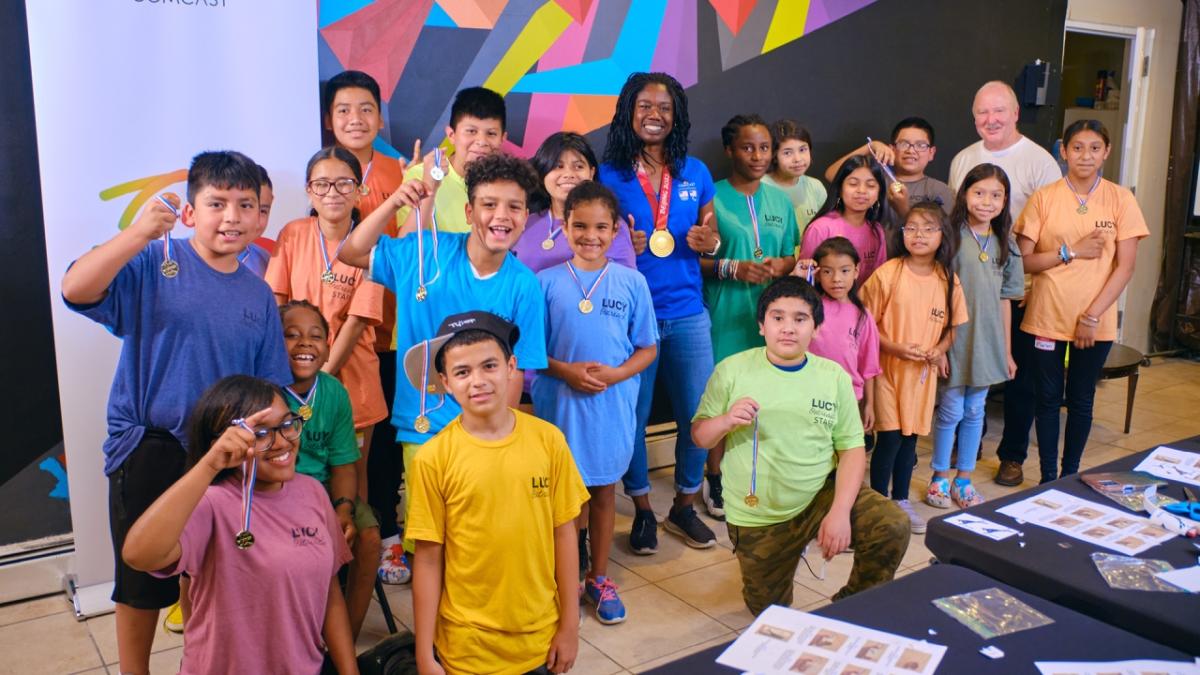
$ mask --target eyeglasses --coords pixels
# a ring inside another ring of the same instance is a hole
[[[930,237],[936,233],[940,232],[940,228],[932,227],[924,227],[902,226],[901,229],[904,235],[917,235],[925,237]]]
[[[354,179],[349,178],[345,178],[335,181],[331,181],[320,179],[310,181],[307,185],[307,189],[314,194],[318,196],[324,196],[328,194],[331,188],[341,195],[350,195],[357,187],[359,182]]]
[[[895,145],[898,150],[902,151],[906,151],[910,149],[914,149],[918,152],[924,152],[928,150],[932,147],[930,143],[922,141],[914,143],[906,141],[898,141]]]
[[[264,453],[273,447],[277,433],[285,439],[293,442],[299,439],[305,420],[299,415],[294,413],[286,417],[277,427],[257,428],[251,429],[241,418],[230,421],[231,426],[239,426],[253,433],[255,437],[254,448],[256,453]]]

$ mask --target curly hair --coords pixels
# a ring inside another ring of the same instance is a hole
[[[603,160],[619,170],[625,179],[632,179],[635,167],[644,148],[644,143],[633,130],[633,116],[637,95],[649,85],[657,84],[665,86],[672,100],[673,108],[673,125],[664,142],[666,165],[673,176],[679,176],[687,156],[688,136],[690,129],[686,94],[681,84],[669,74],[657,72],[650,73],[638,72],[630,75],[621,89],[609,130]]]
[[[318,307],[306,300],[291,300],[284,304],[279,306],[279,312],[281,323],[285,320],[288,313],[294,309],[304,309],[312,311],[317,316],[327,338],[330,333],[330,327],[328,322]]]
[[[468,165],[465,178],[469,202],[473,203],[476,188],[481,185],[507,181],[515,182],[525,192],[527,204],[530,197],[538,189],[539,177],[529,162],[506,153],[500,152],[477,159]]]

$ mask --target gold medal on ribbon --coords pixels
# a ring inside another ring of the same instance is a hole
[[[754,508],[758,506],[759,500],[755,494],[751,493],[746,496],[744,500],[745,504],[749,507]]]
[[[990,257],[985,251],[981,251],[978,256],[980,261],[984,263],[989,261]]]
[[[420,415],[414,419],[414,429],[419,433],[427,433],[431,427],[431,423],[428,417],[424,415]]]
[[[548,251],[554,248],[554,240],[548,237],[543,241],[541,245],[542,249]]]
[[[176,277],[179,271],[179,266],[177,262],[171,259],[166,259],[160,266],[160,271],[163,277],[170,279]]]
[[[903,183],[897,180],[890,183],[889,188],[893,193],[898,194],[902,192],[904,188]]]
[[[1084,215],[1088,213],[1088,209],[1086,204],[1081,204],[1077,209],[1077,214]]]
[[[245,550],[251,547],[255,543],[255,539],[252,533],[247,530],[242,530],[235,535],[235,543],[238,549]]]
[[[427,289],[425,285],[420,285],[416,291],[415,298],[417,302],[422,302],[426,299],[427,295]]]
[[[584,314],[590,314],[594,310],[594,306],[590,299],[584,298],[578,304],[579,311]]]
[[[653,255],[662,258],[668,257],[675,250],[675,239],[666,229],[655,230],[649,239],[649,248]]]
[[[321,274],[321,281],[326,284],[332,284],[335,280],[335,274],[330,270],[328,269]]]
[[[371,191],[369,186],[365,184],[360,185],[359,189],[361,196],[366,196],[370,195]]]
[[[754,257],[760,259],[764,258],[764,252],[762,248],[756,248],[753,252]]]
[[[297,411],[301,418],[306,422],[310,420],[313,414],[313,410],[311,406],[307,404],[299,406],[298,411]]]

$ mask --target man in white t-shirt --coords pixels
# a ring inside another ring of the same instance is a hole
[[[1018,131],[1019,104],[1012,88],[1003,82],[991,81],[983,85],[976,94],[972,109],[976,130],[982,140],[960,151],[952,161],[949,176],[950,188],[956,192],[967,174],[980,163],[993,163],[1004,169],[1010,181],[1012,218],[1015,223],[1030,196],[1037,190],[1060,179],[1063,175],[1051,154]],[[1003,437],[997,450],[1000,466],[995,480],[1000,485],[1017,486],[1023,482],[1022,466],[1027,456],[1030,430],[1034,417],[1034,395],[1030,356],[1016,346],[1025,342],[1013,338],[1013,357],[1018,367],[1016,377],[1005,385]],[[1024,307],[1022,303],[1013,303],[1011,324],[1014,336],[1023,319]]]

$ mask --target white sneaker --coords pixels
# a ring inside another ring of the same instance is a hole
[[[927,526],[925,519],[918,515],[909,500],[896,500],[895,503],[909,516],[911,531],[914,534],[922,534],[926,532]]]

